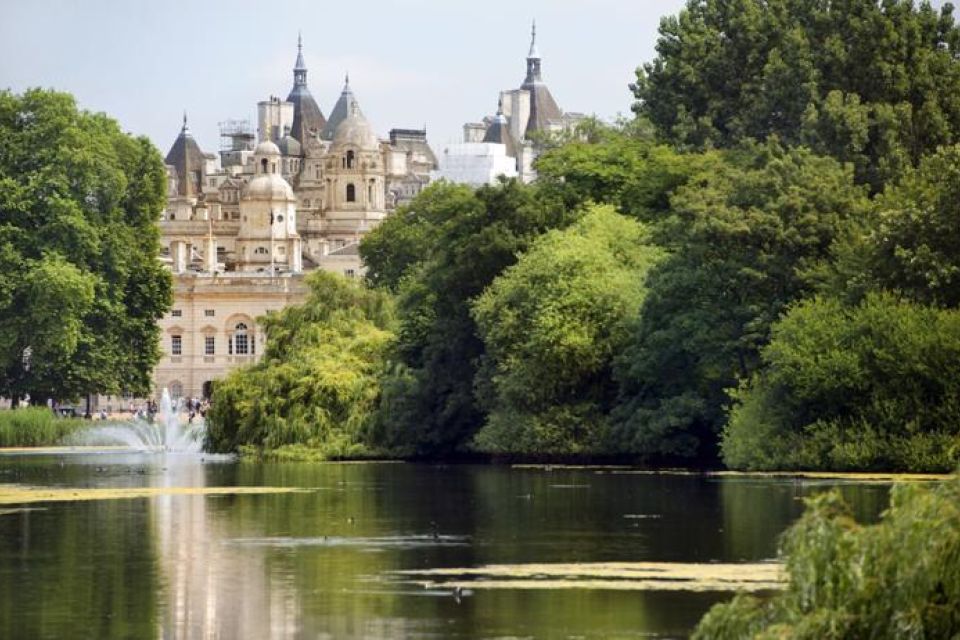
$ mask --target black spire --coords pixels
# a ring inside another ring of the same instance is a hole
[[[542,81],[541,74],[541,60],[540,55],[536,46],[536,25],[534,20],[532,24],[531,33],[531,42],[529,51],[527,57],[527,74],[524,84],[527,84]]]
[[[307,68],[306,68],[302,53],[302,37],[300,33],[298,33],[298,53],[293,71],[294,73],[294,86],[301,86],[306,85],[306,80]]]

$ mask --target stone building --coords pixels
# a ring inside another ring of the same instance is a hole
[[[526,75],[519,88],[500,91],[496,115],[486,117],[480,123],[466,123],[463,128],[463,142],[447,146],[440,156],[438,170],[434,173],[434,177],[475,185],[492,183],[500,176],[517,177],[526,182],[532,182],[536,176],[533,163],[540,150],[539,140],[542,136],[571,129],[583,118],[583,114],[562,112],[542,76],[541,65],[542,61],[536,42],[536,23],[531,28],[531,42],[526,61]]]
[[[264,336],[256,318],[304,299],[307,292],[303,274],[319,268],[357,278],[363,272],[358,250],[359,241],[397,206],[412,199],[426,186],[437,161],[427,142],[425,130],[393,129],[386,140],[379,138],[365,117],[348,79],[327,119],[309,90],[301,42],[298,42],[292,89],[285,100],[272,96],[258,103],[256,135],[245,121],[221,122],[221,148],[218,155],[204,152],[191,134],[186,119],[167,156],[169,203],[160,223],[163,260],[174,274],[174,307],[161,321],[163,356],[153,375],[157,391],[167,387],[174,397],[203,397],[209,395],[212,382],[237,365],[252,362],[263,352]]]

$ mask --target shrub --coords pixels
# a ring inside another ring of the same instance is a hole
[[[846,505],[835,491],[809,498],[806,514],[784,534],[780,549],[790,578],[785,591],[765,600],[754,596],[738,595],[732,602],[716,605],[703,617],[692,638],[699,639],[790,638],[794,640],[824,640],[844,638],[900,639],[949,638],[960,635],[960,475],[939,485],[905,484],[893,487],[891,505],[878,524],[863,527],[854,522]]]

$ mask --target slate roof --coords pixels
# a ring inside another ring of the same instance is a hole
[[[298,53],[293,71],[294,75],[294,85],[286,100],[294,104],[294,115],[291,130],[291,135],[302,144],[307,140],[323,130],[327,122],[314,98],[307,87],[306,78],[307,71],[302,54],[302,41],[298,36]]]
[[[187,178],[192,171],[203,171],[206,156],[192,135],[187,125],[186,113],[184,116],[183,126],[180,133],[171,147],[165,159],[165,163],[173,167],[177,175],[177,193],[181,196],[194,195],[193,183]]]
[[[326,123],[321,133],[321,137],[326,140],[332,140],[337,128],[348,116],[351,113],[352,105],[357,103],[356,99],[349,84],[349,75],[345,80],[345,84],[340,96],[334,106]]]

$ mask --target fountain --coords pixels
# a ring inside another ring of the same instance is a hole
[[[201,453],[206,429],[202,418],[196,418],[192,424],[182,425],[179,414],[180,402],[173,402],[168,390],[164,387],[159,410],[153,421],[137,418],[128,423],[94,427],[80,431],[71,438],[70,444],[89,446],[126,446],[133,450],[145,452]]]

